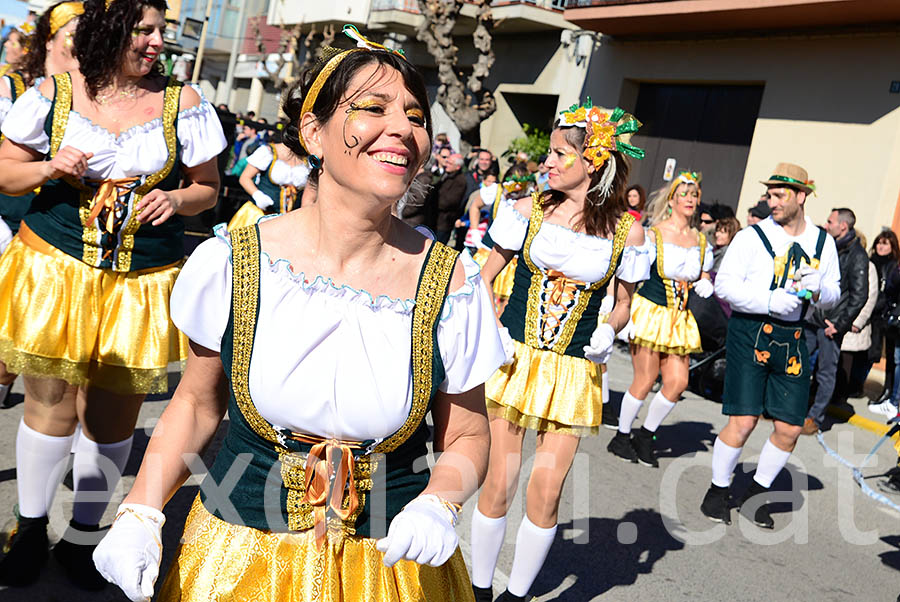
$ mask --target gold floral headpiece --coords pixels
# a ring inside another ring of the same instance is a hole
[[[534,183],[536,180],[534,174],[529,174],[524,176],[512,175],[505,178],[502,184],[504,190],[509,194],[516,192],[519,192],[526,189],[530,183]]]
[[[611,152],[616,151],[638,159],[644,158],[645,151],[628,143],[631,137],[642,125],[634,116],[617,107],[611,111],[593,105],[591,98],[587,97],[586,102],[582,105],[573,104],[569,109],[560,112],[560,125],[586,129],[583,155],[590,163],[588,170],[591,174],[610,162],[600,181],[589,192],[600,190],[600,203],[605,201],[612,189],[616,171],[616,158]]]
[[[50,17],[50,37],[54,36],[58,31],[73,19],[83,14],[84,10],[83,2],[65,2],[55,7],[52,11]]]
[[[379,51],[391,53],[406,59],[404,52],[400,50],[392,50],[383,45],[371,41],[364,37],[354,25],[344,25],[342,32],[356,42],[356,48],[345,50],[340,50],[328,47],[323,49],[323,57],[329,56],[324,66],[316,77],[302,105],[301,115],[312,111],[319,93],[327,80],[345,58],[354,52],[363,51]],[[301,132],[299,138],[301,144],[308,153],[309,151]]]
[[[34,34],[35,26],[33,22],[25,22],[15,27],[15,29],[25,36],[30,36],[33,32]]]
[[[679,185],[683,183],[686,184],[693,184],[700,188],[701,188],[702,176],[702,172],[693,172],[681,171],[677,177],[673,179],[667,198],[667,200],[671,200],[674,196],[676,190]]]

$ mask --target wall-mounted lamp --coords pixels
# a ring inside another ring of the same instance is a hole
[[[572,56],[576,63],[576,65],[580,65],[593,54],[594,50],[601,42],[601,34],[588,30],[570,30],[566,29],[561,31],[560,42],[563,47],[571,50]]]

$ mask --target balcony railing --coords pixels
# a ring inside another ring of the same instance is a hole
[[[560,8],[575,8],[599,6],[623,5],[630,4],[636,4],[659,3],[672,1],[674,0],[560,0],[553,3],[561,5]]]
[[[371,11],[397,10],[419,14],[419,9],[417,0],[372,0]],[[567,0],[492,0],[492,5],[497,6],[520,4],[527,4],[543,8],[555,10],[563,10],[567,5]]]

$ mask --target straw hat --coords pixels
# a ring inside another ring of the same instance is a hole
[[[761,181],[761,183],[771,186],[786,186],[798,189],[809,194],[815,191],[816,188],[813,180],[809,179],[807,171],[802,167],[789,163],[779,163],[768,180]]]

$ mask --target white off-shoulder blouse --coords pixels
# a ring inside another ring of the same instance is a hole
[[[663,242],[663,270],[665,277],[672,280],[693,282],[701,276],[700,246],[696,245],[689,247],[685,247],[672,243]],[[707,243],[702,264],[702,272],[709,272],[712,268],[714,262],[712,245]],[[651,262],[657,259],[657,244],[654,237],[648,233],[646,240],[646,244]]]
[[[416,301],[377,296],[323,278],[294,272],[288,262],[261,252],[259,315],[250,367],[249,388],[254,403],[261,415],[275,426],[310,435],[357,441],[385,438],[398,429],[408,417],[412,400],[411,349],[412,311]],[[480,277],[478,266],[466,252],[460,256],[466,275],[464,286],[450,292],[438,325],[437,340],[446,375],[439,388],[446,393],[462,393],[483,384],[505,359],[488,292]],[[171,314],[174,322],[193,342],[218,352],[230,313],[232,294],[231,246],[224,225],[219,225],[215,237],[199,245],[182,269],[171,296]]]
[[[60,147],[71,146],[85,153],[92,153],[85,177],[93,179],[119,178],[145,175],[157,172],[165,165],[168,156],[161,116],[133,127],[117,135],[96,124],[76,111],[70,111],[68,123]],[[212,105],[201,96],[201,103],[178,112],[176,134],[181,152],[180,160],[184,166],[191,167],[201,164],[218,155],[227,146],[220,122]],[[12,141],[28,147],[42,154],[48,154],[51,142],[44,128],[52,103],[33,86],[14,102],[2,124],[2,133]]]
[[[608,271],[613,251],[613,240],[577,232],[563,226],[544,221],[530,248],[530,255],[536,266],[544,271],[552,269],[562,272],[569,278],[590,284],[602,280]],[[491,239],[501,248],[512,251],[519,251],[524,243],[529,220],[516,209],[513,202],[503,201],[489,232]],[[636,246],[630,245],[625,247],[615,276],[624,282],[635,283],[649,278],[650,256],[646,245]]]
[[[297,165],[293,166],[280,159],[275,159],[269,145],[262,145],[248,157],[247,162],[258,170],[269,173],[270,181],[279,186],[286,186],[291,185],[299,189],[304,187],[306,183],[311,170],[305,161]],[[271,165],[274,158],[275,164]]]

